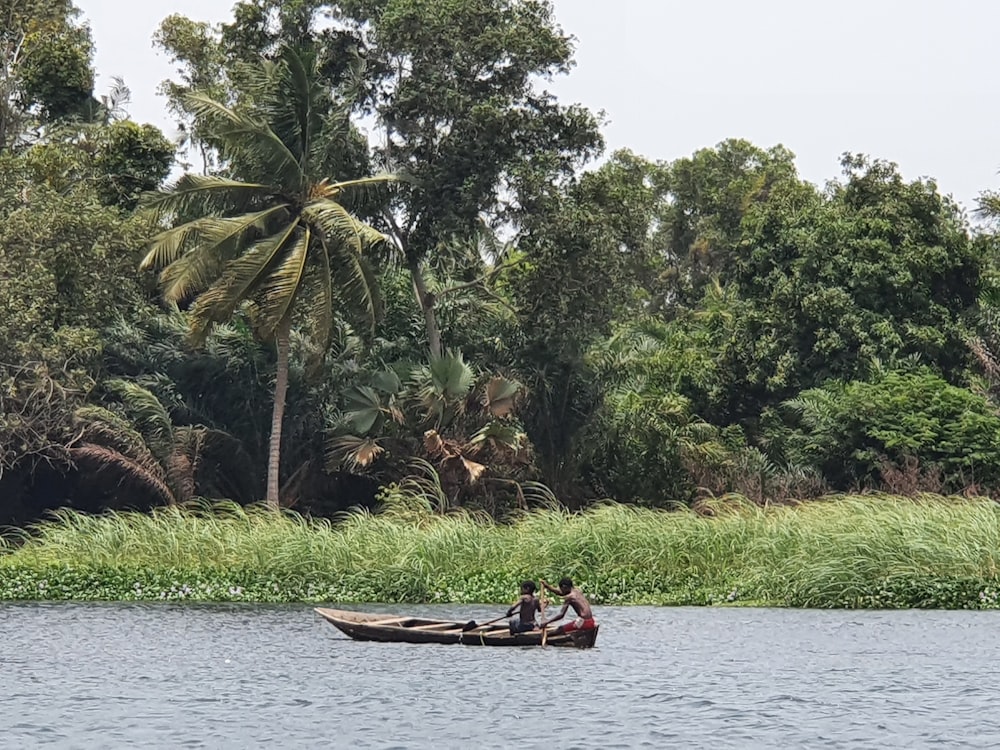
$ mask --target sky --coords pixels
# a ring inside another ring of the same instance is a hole
[[[991,92],[1000,54],[995,38],[1000,19],[1000,4],[972,0],[768,0],[554,0],[555,14],[563,29],[576,38],[576,68],[546,85],[565,103],[579,103],[606,114],[605,136],[610,150],[626,148],[653,160],[672,160],[729,138],[744,138],[763,148],[781,144],[795,152],[800,176],[819,185],[840,175],[840,156],[847,151],[896,162],[907,179],[931,177],[971,213],[981,190],[1000,188],[1000,99]],[[228,19],[234,0],[76,0],[95,36],[99,94],[110,88],[113,76],[122,76],[132,92],[131,116],[138,121],[156,124],[172,137],[176,132],[156,87],[173,73],[167,57],[152,48],[151,38],[161,19],[175,12],[212,23]]]

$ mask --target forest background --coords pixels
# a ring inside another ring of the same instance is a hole
[[[844,154],[841,176],[820,187],[803,180],[786,148],[731,139],[670,162],[655,162],[627,150],[605,153],[599,115],[546,94],[548,77],[570,72],[574,47],[545,2],[498,0],[245,1],[219,26],[175,15],[164,19],[154,41],[179,70],[163,89],[183,142],[129,119],[127,82],[96,90],[91,33],[68,0],[0,0],[0,459],[0,524],[23,525],[54,509],[148,508],[203,497],[278,504],[320,517],[376,501],[380,489],[404,481],[422,487],[440,510],[462,505],[499,517],[555,498],[574,509],[605,500],[661,508],[694,505],[734,492],[759,503],[782,503],[846,491],[994,495],[1000,485],[997,246],[993,223],[1000,199],[984,185],[976,224],[930,179],[904,180],[895,164],[864,154]]]

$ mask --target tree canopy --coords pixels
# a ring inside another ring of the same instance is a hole
[[[241,0],[221,25],[175,15],[164,19],[153,41],[176,65],[161,91],[182,132],[178,143],[129,117],[126,81],[95,93],[91,33],[70,1],[0,2],[0,308],[0,524],[25,522],[62,503],[85,509],[180,502],[196,497],[261,500],[327,515],[374,500],[391,482],[410,482],[441,510],[462,504],[500,517],[554,496],[574,508],[602,499],[671,508],[734,492],[764,503],[848,490],[998,492],[1000,346],[996,192],[985,189],[975,225],[932,178],[909,179],[905,168],[873,155],[843,154],[841,172],[821,187],[802,180],[790,149],[732,138],[664,163],[626,149],[604,154],[600,115],[551,95],[549,81],[572,72],[574,44],[545,0]]]

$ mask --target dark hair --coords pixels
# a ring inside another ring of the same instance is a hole
[[[567,577],[563,577],[559,583],[560,590],[571,590],[573,587],[573,582],[571,578]]]
[[[521,592],[525,594],[534,594],[536,590],[536,584],[532,581],[526,580],[521,583]]]

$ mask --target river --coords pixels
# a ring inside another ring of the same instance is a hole
[[[7,748],[482,748],[571,750],[575,748],[1000,748],[996,712],[999,612],[867,612],[705,608],[595,608],[601,625],[598,647],[590,651],[362,643],[350,641],[304,606],[129,604],[0,604],[0,747]],[[379,609],[483,621],[503,608],[411,606]]]

